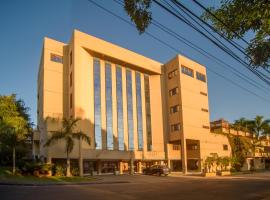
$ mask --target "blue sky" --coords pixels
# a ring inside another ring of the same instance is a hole
[[[27,106],[31,109],[30,113],[34,122],[36,122],[36,107],[37,75],[43,39],[45,36],[50,37],[63,42],[68,42],[74,28],[134,51],[161,62],[165,62],[175,56],[176,52],[158,42],[152,38],[145,34],[139,35],[136,29],[113,17],[85,0],[27,0],[23,1],[19,0],[0,0],[0,70],[0,95],[6,95],[14,93],[24,100]],[[220,118],[222,117],[231,121],[241,117],[252,118],[256,115],[263,115],[269,118],[270,104],[270,92],[259,90],[243,81],[232,74],[225,68],[204,57],[194,50],[155,28],[151,25],[148,31],[181,51],[179,53],[189,57],[206,66],[208,69],[213,70],[231,79],[246,88],[269,100],[268,102],[261,99],[241,89],[234,84],[223,79],[208,70],[208,81],[209,93],[210,115],[211,120]],[[255,76],[250,74],[246,69],[213,45],[208,41],[190,28],[183,24],[153,4],[152,9],[154,19],[169,27],[207,51],[213,54],[250,77],[250,80],[255,83],[260,82]],[[96,0],[96,2],[116,13],[129,20],[122,8],[112,0]],[[189,0],[183,0],[182,2],[196,13],[201,14],[201,10]],[[213,0],[201,1],[207,6],[217,6],[219,1]]]

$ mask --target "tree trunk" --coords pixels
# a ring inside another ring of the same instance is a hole
[[[13,170],[12,171],[13,175],[15,175],[16,169],[16,154],[15,147],[13,147]]]
[[[70,169],[70,160],[68,152],[67,154],[67,167],[66,176],[69,177],[71,176]]]
[[[83,176],[83,166],[82,151],[82,141],[80,137],[79,144],[79,176]]]

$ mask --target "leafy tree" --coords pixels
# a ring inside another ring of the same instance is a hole
[[[29,134],[29,130],[31,129],[31,125],[29,116],[27,112],[28,112],[28,108],[26,108],[22,100],[16,100],[16,95],[12,95],[8,96],[0,96],[0,137],[1,147],[7,147],[12,149],[13,174],[15,174],[16,168],[16,150],[19,144],[26,140]]]
[[[81,131],[76,131],[77,122],[81,119],[76,118],[76,119],[69,118],[71,119],[63,119],[62,122],[62,126],[61,130],[57,131],[51,131],[52,135],[47,141],[44,146],[49,146],[60,140],[64,140],[65,142],[65,149],[67,161],[66,174],[66,176],[71,176],[70,171],[70,158],[69,156],[70,154],[73,150],[75,142],[75,140],[82,140],[86,142],[90,145],[90,137],[85,134]],[[80,167],[82,167],[81,164]]]
[[[244,0],[222,0],[219,8],[209,8],[209,11],[215,15],[211,15],[208,11],[204,13],[203,18],[211,21],[214,27],[224,35],[230,39],[239,39],[244,36],[248,33],[253,33],[253,37],[247,47],[246,52],[249,58],[252,65],[256,67],[262,66],[263,67],[268,68],[270,64],[270,25],[269,21],[270,17],[270,4],[268,0],[252,0],[248,1]]]
[[[262,116],[256,116],[254,120],[252,120],[249,122],[249,126],[250,130],[254,133],[256,137],[258,137],[262,135],[267,135],[268,133],[269,128],[270,120],[264,120],[264,117]]]
[[[151,4],[151,0],[125,0],[124,3],[124,8],[127,13],[130,17],[132,22],[134,22],[136,26],[136,27],[140,34],[146,31],[144,30],[150,25],[152,17],[151,16],[150,8]]]
[[[243,118],[241,118],[237,120],[235,120],[235,121],[232,125],[233,128],[239,131],[239,130],[244,131],[248,131],[248,127],[249,121],[246,119],[242,117]]]

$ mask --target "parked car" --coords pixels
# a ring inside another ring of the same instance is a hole
[[[170,170],[167,166],[163,165],[153,165],[153,166],[143,169],[143,174],[148,175],[155,175],[159,176],[163,175],[167,176],[170,172]]]

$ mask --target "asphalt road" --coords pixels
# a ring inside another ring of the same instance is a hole
[[[194,199],[216,199],[214,200],[224,199],[228,200],[235,199],[255,200],[270,199],[270,172],[266,173],[260,173],[256,174],[217,178],[211,178],[179,176],[178,175],[166,177],[146,176],[141,175],[129,176],[102,176],[103,180],[101,184],[81,185],[57,186],[0,186],[0,200],[55,200],[82,200],[86,199],[93,200],[98,199],[102,200],[125,199],[157,200],[162,199],[181,199],[185,200]],[[106,181],[116,181],[129,182],[127,183],[113,183],[107,184]]]

